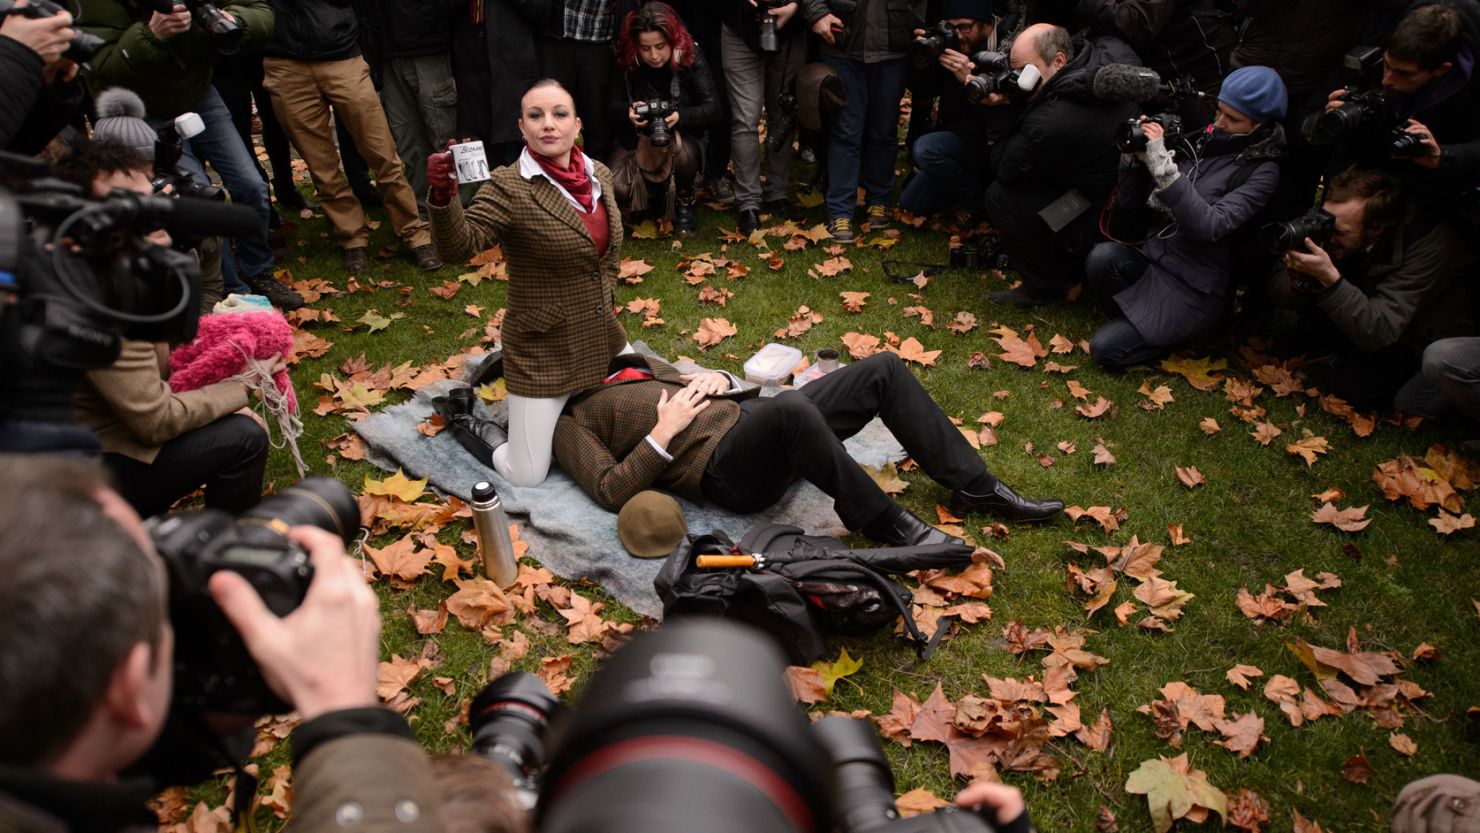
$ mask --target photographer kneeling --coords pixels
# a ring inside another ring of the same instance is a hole
[[[158,824],[146,803],[158,786],[128,771],[148,753],[170,762],[170,749],[152,749],[171,709],[176,636],[166,615],[166,571],[137,515],[108,487],[100,466],[70,458],[31,456],[4,459],[7,477],[0,481],[0,567],[8,578],[0,592],[0,624],[6,637],[0,656],[0,829],[116,831]],[[377,600],[338,538],[320,529],[294,526],[286,536],[307,550],[314,575],[301,604],[283,619],[270,612],[245,578],[223,570],[209,579],[210,595],[225,613],[273,691],[294,706],[304,719],[291,738],[294,772],[294,824],[303,830],[441,831],[427,760],[403,718],[377,704],[375,692],[380,625]]]
[[[168,344],[125,339],[118,359],[111,367],[88,370],[73,403],[75,422],[96,432],[104,453],[104,461],[118,481],[121,495],[145,518],[164,511],[176,501],[204,485],[206,506],[236,513],[259,503],[269,447],[266,431],[250,408],[250,390],[244,382],[226,380],[191,391],[173,393],[167,380]],[[115,141],[95,141],[83,144],[57,165],[58,175],[103,196],[116,188],[150,196],[152,162],[138,151]],[[156,245],[170,246],[170,236],[161,230],[148,237]]]
[[[1360,410],[1387,410],[1393,407],[1395,393],[1421,370],[1423,348],[1438,339],[1473,333],[1464,279],[1473,260],[1453,230],[1406,199],[1400,182],[1389,174],[1351,167],[1338,175],[1326,185],[1324,204],[1298,220],[1276,226],[1286,252],[1270,277],[1270,297],[1281,306],[1305,305],[1300,328],[1306,352],[1329,351],[1336,355],[1336,372],[1330,391]]]
[[[1226,308],[1232,256],[1230,240],[1269,200],[1277,188],[1286,138],[1280,122],[1287,108],[1287,93],[1276,71],[1266,67],[1244,67],[1227,76],[1217,99],[1218,114],[1210,131],[1195,138],[1168,135],[1162,120],[1173,122],[1174,116],[1141,117],[1139,128],[1122,131],[1135,155],[1118,191],[1115,208],[1139,212],[1149,206],[1163,222],[1151,222],[1146,240],[1137,246],[1115,241],[1097,244],[1087,257],[1085,270],[1103,311],[1112,319],[1091,338],[1090,353],[1102,366],[1123,367],[1147,361],[1213,328]],[[1170,143],[1182,144],[1187,151],[1174,158]]]
[[[673,8],[663,2],[652,2],[627,15],[616,38],[617,60],[625,78],[612,104],[614,119],[621,113],[630,126],[622,132],[611,160],[616,196],[624,211],[641,212],[648,208],[652,186],[674,189],[673,220],[676,234],[686,237],[697,232],[694,187],[702,162],[708,129],[722,123],[723,113],[715,83],[703,54]]]

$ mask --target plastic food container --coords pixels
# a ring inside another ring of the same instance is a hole
[[[803,355],[797,348],[773,342],[765,345],[746,361],[743,368],[746,380],[764,386],[771,384],[777,385],[784,384],[790,376],[793,369],[801,362]]]

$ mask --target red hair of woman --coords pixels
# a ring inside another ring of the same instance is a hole
[[[617,63],[624,72],[632,72],[638,65],[638,38],[644,32],[654,32],[661,33],[673,51],[673,59],[670,63],[670,69],[688,68],[694,64],[695,43],[677,11],[665,2],[647,2],[626,16],[617,34],[615,48]]]

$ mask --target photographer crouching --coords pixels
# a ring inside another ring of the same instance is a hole
[[[355,518],[352,497],[330,517],[318,510],[319,502],[338,503],[336,494],[319,486],[289,489],[275,507],[277,523],[290,529],[273,544],[258,539],[243,525],[202,537],[212,542],[163,561],[137,515],[109,488],[100,466],[75,459],[33,456],[3,460],[7,477],[0,481],[0,569],[9,577],[0,593],[0,680],[0,829],[110,831],[157,825],[145,802],[161,785],[137,769],[143,760],[155,765],[149,774],[186,765],[193,751],[155,741],[183,702],[200,695],[183,648],[215,630],[179,615],[196,598],[204,598],[240,651],[242,644],[269,690],[301,714],[303,721],[291,738],[294,772],[294,824],[306,830],[441,831],[427,760],[402,717],[378,705],[375,690],[380,623],[376,598],[330,528]],[[265,600],[239,572],[265,553],[277,564],[302,563],[298,598],[288,613],[275,592]],[[242,805],[254,791],[244,783],[236,790]],[[235,716],[248,731],[257,713]],[[206,761],[201,778],[219,763]],[[195,714],[197,726],[212,715]]]
[[[673,229],[682,238],[697,232],[694,188],[703,158],[708,129],[723,124],[723,113],[714,79],[705,58],[675,10],[664,2],[652,2],[627,15],[616,37],[617,62],[624,71],[624,82],[612,104],[613,116],[624,114],[630,128],[622,132],[611,160],[615,193],[624,212],[640,213],[647,210],[653,191],[673,189]]]
[[[1299,347],[1314,355],[1334,354],[1336,368],[1330,391],[1360,410],[1390,410],[1399,389],[1421,372],[1423,349],[1434,340],[1473,334],[1464,279],[1474,260],[1450,227],[1409,200],[1397,178],[1379,171],[1349,168],[1327,182],[1323,205],[1292,221],[1269,225],[1265,232],[1271,248],[1285,254],[1270,276],[1270,297],[1280,306],[1303,306]]]
[[[1149,207],[1156,215],[1142,243],[1104,242],[1093,247],[1086,261],[1086,277],[1099,296],[1100,308],[1112,319],[1096,331],[1089,344],[1092,357],[1104,367],[1126,367],[1157,357],[1214,328],[1226,309],[1231,269],[1231,238],[1266,205],[1277,188],[1286,136],[1280,123],[1288,105],[1285,87],[1275,70],[1265,67],[1244,67],[1227,76],[1217,97],[1218,114],[1210,130],[1192,138],[1180,133],[1180,119],[1172,113],[1142,118],[1123,127],[1116,144],[1128,155],[1130,167],[1118,190],[1112,210],[1142,214]]]

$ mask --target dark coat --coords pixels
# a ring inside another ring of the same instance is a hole
[[[1087,41],[1072,60],[1046,83],[1037,98],[1028,104],[1011,136],[997,145],[996,179],[989,192],[989,211],[1033,218],[1026,224],[1046,227],[1034,215],[1070,189],[1075,187],[1095,205],[1103,203],[1118,177],[1119,153],[1114,140],[1116,127],[1137,113],[1136,104],[1107,102],[1092,95],[1093,75],[1107,63],[1139,63],[1130,47],[1114,37]]]
[[[0,36],[0,77],[6,80],[0,84],[0,149],[27,155],[39,153],[68,122],[80,122],[82,101],[82,87],[78,80],[49,89],[45,86],[43,75],[44,64],[38,54],[20,42],[5,36]]]
[[[1179,154],[1180,177],[1168,188],[1151,192],[1154,182],[1141,163],[1136,163],[1118,194],[1119,205],[1133,209],[1149,198],[1169,215],[1169,221],[1151,233],[1140,249],[1151,263],[1141,278],[1113,299],[1144,339],[1153,346],[1169,346],[1185,342],[1215,325],[1225,310],[1231,263],[1231,237],[1267,204],[1279,184],[1279,163],[1285,148],[1284,128],[1273,122],[1265,135],[1249,144],[1219,148],[1212,142],[1199,150],[1200,158]],[[1247,168],[1245,181],[1230,192],[1231,181],[1241,168]]]
[[[484,16],[483,27],[474,26],[465,16],[453,28],[452,67],[458,90],[457,131],[459,135],[496,143],[522,141],[517,125],[521,96],[540,76],[535,34],[544,22],[561,6],[551,0],[481,0]]]
[[[276,17],[276,29],[265,51],[265,55],[304,61],[324,62],[347,59],[361,54],[357,18],[348,0],[271,0]]]
[[[1327,94],[1341,84],[1336,80],[1342,56],[1358,43],[1359,34],[1375,10],[1403,0],[1242,0],[1240,6],[1247,20],[1231,59],[1232,67],[1269,66],[1279,73],[1294,100],[1306,93],[1319,96],[1319,105],[1324,106]]]
[[[626,335],[615,317],[614,292],[621,256],[623,229],[609,170],[599,162],[594,163],[609,221],[610,242],[604,255],[599,255],[579,215],[555,185],[541,175],[525,181],[516,164],[497,168],[464,211],[456,198],[446,207],[428,206],[436,248],[446,262],[466,263],[475,253],[500,244],[508,265],[507,311],[503,324],[504,369],[508,392],[527,397],[556,397],[596,386],[605,377],[610,359],[626,345]]]
[[[701,0],[701,2],[712,2],[718,6],[720,18],[724,25],[741,38],[749,49],[756,54],[761,54],[759,43],[759,24],[755,9],[748,0]],[[787,26],[777,31],[778,42],[797,37],[804,37],[808,26],[800,7]],[[779,51],[783,53],[787,51],[786,46],[781,46]]]
[[[675,436],[666,450],[673,459],[668,461],[645,439],[657,423],[656,407],[664,390],[671,396],[686,386],[676,369],[655,357],[642,356],[656,378],[603,384],[576,396],[558,422],[554,436],[554,454],[561,467],[602,507],[617,512],[632,496],[655,485],[695,501],[703,502],[702,477],[717,444],[738,421],[740,408],[734,401],[713,397],[692,423]]]
[[[353,0],[359,23],[361,44],[368,62],[374,69],[385,59],[447,54],[451,47],[453,26],[457,22],[467,20],[467,3],[463,0]]]
[[[1374,352],[1399,344],[1417,352],[1440,338],[1475,334],[1466,284],[1475,260],[1451,228],[1411,206],[1403,224],[1386,232],[1367,253],[1335,263],[1343,279],[1314,293],[1315,303],[1357,351]],[[1289,306],[1303,297],[1291,291],[1290,276],[1281,261],[1270,275],[1270,296],[1283,305]]]
[[[702,49],[696,44],[694,64],[677,72],[677,110],[680,120],[676,129],[685,136],[701,140],[709,130],[725,126],[723,108],[715,80]],[[670,68],[653,69],[639,61],[637,67],[623,74],[621,81],[612,83],[613,96],[609,107],[611,123],[622,125],[618,141],[629,150],[637,145],[636,129],[628,118],[628,107],[633,102],[672,98],[674,74]]]
[[[1237,40],[1232,25],[1219,11],[1212,0],[1078,0],[1078,16],[1081,22],[1089,26],[1091,35],[1114,35],[1127,41],[1147,65],[1166,78],[1193,77],[1204,92],[1215,93],[1230,70],[1229,57]]]
[[[902,53],[907,52],[914,39],[913,31],[926,25],[924,15],[926,4],[925,0],[873,0],[885,3],[888,30],[887,43],[888,51]],[[855,35],[863,31],[862,21],[855,21],[855,15],[864,0],[800,0],[799,13],[809,26],[829,13],[838,17],[846,28],[845,43],[839,44],[841,51],[855,58],[854,52],[862,49],[862,44],[856,43]]]

